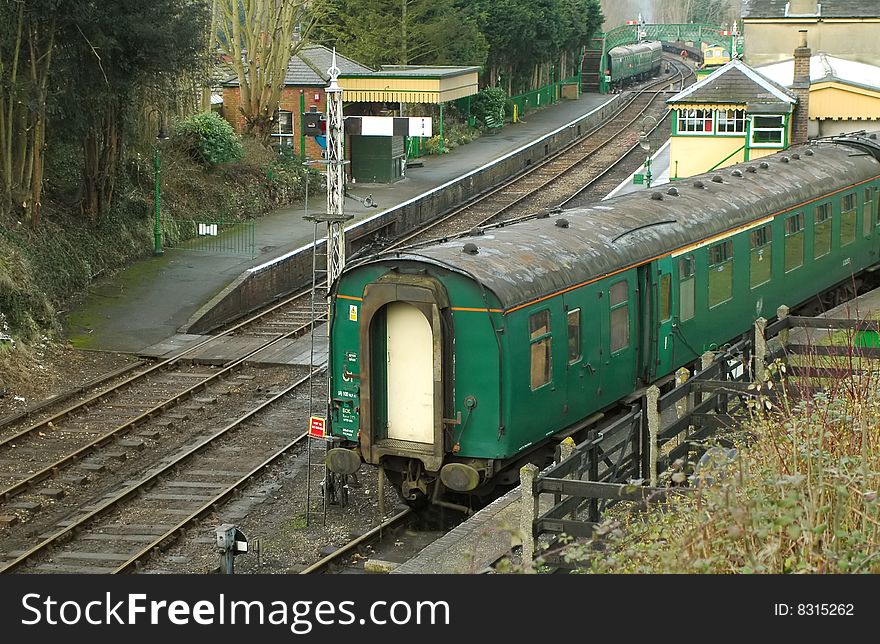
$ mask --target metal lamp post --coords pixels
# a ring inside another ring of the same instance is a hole
[[[155,149],[154,159],[155,179],[155,189],[154,238],[154,245],[153,256],[162,256],[164,252],[162,241],[162,237],[160,213],[160,176],[161,166],[160,143],[168,138],[165,129],[164,123],[160,120]]]
[[[657,119],[649,115],[644,117],[641,124],[641,130],[639,134],[639,144],[642,149],[646,151],[647,155],[645,165],[646,171],[645,176],[646,188],[650,189],[652,180],[651,163],[651,146],[650,135],[657,123]]]

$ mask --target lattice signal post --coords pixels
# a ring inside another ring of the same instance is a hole
[[[317,420],[329,418],[331,394],[329,385],[319,393],[316,385],[314,365],[316,330],[324,323],[329,334],[330,300],[330,288],[344,268],[346,256],[345,225],[353,216],[344,214],[345,178],[344,136],[347,130],[351,134],[378,136],[411,136],[430,137],[432,132],[432,119],[428,117],[350,117],[347,129],[343,114],[343,91],[338,82],[339,70],[334,49],[331,67],[328,71],[330,82],[325,92],[327,97],[327,115],[322,122],[323,115],[313,112],[303,113],[303,125],[305,133],[315,136],[326,130],[327,213],[304,217],[314,223],[311,338],[312,372],[309,401],[310,423],[308,458],[307,525],[311,514],[320,513],[325,524],[328,503],[346,503],[346,477],[333,475],[326,469],[325,458],[317,462],[317,453],[325,456],[332,438],[328,433],[321,437],[311,431]],[[321,484],[322,504],[321,510],[312,508],[312,469],[322,471],[323,477]],[[326,223],[326,261],[323,263],[319,245],[319,226]]]
[[[306,523],[309,524],[311,515],[318,513],[322,515],[322,523],[326,524],[327,503],[335,502],[338,493],[345,494],[339,487],[345,483],[339,481],[327,471],[325,461],[329,436],[319,436],[313,430],[317,418],[325,421],[328,416],[330,395],[329,384],[319,394],[316,384],[315,353],[316,332],[321,323],[325,324],[325,330],[329,332],[330,287],[343,270],[345,262],[345,223],[353,217],[344,214],[345,179],[344,174],[344,132],[342,90],[338,83],[339,70],[334,49],[331,66],[328,72],[331,82],[326,90],[327,102],[326,131],[327,138],[326,157],[327,189],[327,213],[305,217],[315,223],[315,233],[313,251],[312,306],[311,342],[312,370],[309,401],[310,425],[308,440],[307,492]],[[312,469],[322,469],[321,490],[321,509],[313,508]],[[326,262],[322,267],[318,242],[318,228],[321,223],[326,224]]]

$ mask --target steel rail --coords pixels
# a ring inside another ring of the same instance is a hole
[[[180,466],[186,461],[213,445],[220,438],[225,436],[248,420],[268,407],[273,405],[295,389],[308,382],[311,376],[322,371],[317,369],[251,410],[222,429],[209,436],[188,450],[181,453],[176,459],[138,481],[104,502],[97,507],[62,529],[29,549],[8,563],[0,570],[0,574],[10,572],[20,566],[25,562],[65,537],[83,529],[86,523],[117,507],[121,502],[136,495],[145,488],[155,483],[162,477]],[[308,434],[304,433],[282,449],[290,449]],[[173,532],[180,532],[180,527],[176,526]],[[280,452],[271,458],[280,458]],[[258,467],[267,467],[265,461]],[[249,474],[242,479],[250,478],[254,474]],[[132,565],[128,562],[119,567]]]
[[[0,418],[0,431],[9,426],[23,419],[33,415],[50,406],[62,402],[113,379],[121,376],[148,363],[143,360],[139,361],[100,375],[78,386],[51,396],[25,409]]]
[[[594,186],[611,172],[631,154],[639,148],[639,142],[633,145],[611,165],[577,191],[558,204],[558,207],[563,208],[570,203],[575,200],[588,190]],[[668,114],[662,118],[658,122],[648,133],[648,135],[652,134],[662,125],[668,120]]]
[[[529,213],[529,214],[516,217],[512,217],[492,224],[480,224],[481,228],[484,225],[486,230],[507,226],[513,224],[538,218],[542,213]],[[592,180],[576,194],[582,193],[585,189],[599,180],[618,164],[624,160],[639,144],[634,144],[608,168]],[[469,235],[469,230],[463,230],[458,232],[422,242],[416,245],[435,243],[439,243],[443,241]],[[574,198],[558,203],[556,207],[561,207]],[[664,122],[665,116],[651,131],[656,130],[659,125]],[[692,77],[694,75],[693,71],[688,69]],[[393,248],[397,245],[393,245],[385,248]],[[672,60],[674,64],[678,61]]]
[[[355,539],[347,543],[332,553],[304,569],[298,574],[312,574],[327,567],[331,563],[349,552],[361,544],[375,537],[381,537],[381,532],[386,529],[398,524],[404,519],[413,513],[412,509],[406,508]]]
[[[626,104],[621,106],[614,116],[559,151],[554,155],[545,159],[525,172],[518,175],[438,219],[421,229],[397,239],[382,250],[388,250],[400,247],[429,230],[449,221],[469,209],[528,177],[548,164],[555,161],[576,147],[583,144],[601,130],[606,128],[636,101],[640,97],[650,93],[652,87],[684,81],[684,74],[677,64],[678,72],[675,78],[664,78],[647,85],[631,96]],[[510,207],[532,195],[546,185],[549,181],[526,193],[515,201],[482,220],[481,226],[495,218]],[[446,239],[466,234],[466,230],[461,232],[423,241],[413,245],[420,245],[440,242]],[[593,151],[597,151],[609,143],[614,137],[610,136]],[[651,105],[653,99],[639,112],[639,116]],[[654,91],[655,97],[661,93],[660,91]],[[624,128],[628,127],[635,119],[632,120]],[[530,214],[522,219],[531,218]],[[512,219],[504,223],[519,220]],[[586,155],[591,156],[592,151]]]
[[[207,378],[149,409],[138,416],[107,432],[31,475],[15,483],[0,491],[0,499],[7,501],[12,497],[53,475],[62,468],[78,460],[93,450],[103,446],[160,412],[176,406],[181,400],[194,394],[231,372],[240,368],[244,362],[255,354],[313,325],[313,320],[296,329],[272,339],[247,353]]]
[[[124,381],[101,391],[84,400],[61,411],[10,436],[0,439],[0,448],[29,434],[45,428],[60,421],[71,414],[96,403],[103,402],[103,399],[152,374],[159,372],[184,360],[191,354],[207,345],[238,331],[245,327],[254,323],[274,312],[278,309],[289,304],[297,299],[311,294],[311,288],[307,291],[302,291],[239,323],[217,335],[212,336],[165,360],[160,362]],[[297,332],[310,325],[310,322],[296,330]]]
[[[524,194],[517,199],[503,207],[477,224],[478,227],[484,226],[535,194],[539,191],[543,190],[573,170],[578,168],[617,141],[617,137],[623,133],[645,114],[647,110],[653,106],[656,99],[660,94],[659,90],[636,115],[604,140],[601,144],[574,160],[568,165],[533,190]],[[669,84],[684,80],[684,75],[679,68],[678,77],[668,81]],[[632,147],[615,161],[613,165],[617,163],[630,152]],[[607,125],[611,125],[610,121]]]
[[[394,240],[392,244],[385,247],[386,250],[400,246],[419,235],[452,219],[466,210],[486,200],[501,191],[518,182],[567,152],[572,148],[583,143],[602,129],[622,112],[630,107],[632,103],[653,85],[653,84],[626,98],[627,102],[619,107],[614,116],[587,132],[582,137],[571,142],[571,143],[527,170],[516,175],[508,180],[458,207],[449,213],[428,223],[425,227],[407,234]]]

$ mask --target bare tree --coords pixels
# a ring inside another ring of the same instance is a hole
[[[47,82],[55,36],[55,21],[53,17],[41,15],[23,2],[4,4],[0,13],[6,25],[0,41],[0,191],[0,211],[21,213],[34,230],[39,226],[43,177],[43,152],[45,147],[46,101]]]
[[[268,141],[283,86],[285,73],[291,56],[301,49],[315,24],[323,3],[319,0],[217,0],[217,21],[221,37],[219,43],[221,50],[227,55],[238,78],[241,98],[240,109],[246,123],[245,132],[263,141]],[[293,38],[298,30],[299,39]]]
[[[213,88],[212,85],[214,73],[214,61],[215,47],[217,43],[217,34],[218,0],[207,0],[210,4],[210,17],[208,25],[208,31],[206,39],[206,67],[201,94],[201,111],[207,111],[211,109],[211,96]]]

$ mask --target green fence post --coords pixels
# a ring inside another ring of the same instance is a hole
[[[444,140],[443,129],[443,118],[444,104],[441,102],[439,105],[439,135],[440,137],[438,149],[441,154],[445,152]]]
[[[160,169],[161,161],[159,148],[157,143],[155,150],[154,162],[155,168],[155,204],[154,227],[154,247],[153,256],[160,256],[164,254],[162,246],[162,236],[160,216]]]
[[[299,121],[300,129],[300,157],[304,162],[306,158],[305,139],[305,133],[303,127],[302,118],[303,120],[302,114],[305,113],[305,100],[304,91],[300,89],[300,117]]]

